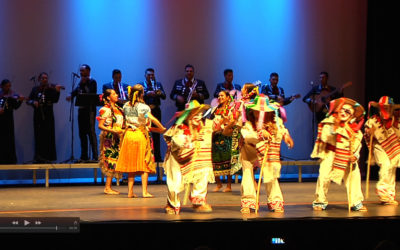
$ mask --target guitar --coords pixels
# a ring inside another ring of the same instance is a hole
[[[286,99],[281,98],[283,97],[277,96],[278,98],[277,102],[282,106],[284,106],[284,100]],[[293,99],[292,101],[301,97],[301,95],[299,94],[295,94],[297,95],[293,95],[289,97],[289,99]]]
[[[311,98],[312,101],[308,104],[309,107],[312,112],[320,112],[325,108],[329,109],[328,108],[327,104],[328,105],[331,100],[331,96],[339,92],[341,92],[346,88],[352,85],[352,84],[351,80],[342,85],[341,88],[338,88],[333,91],[330,92],[326,90],[323,90],[318,94],[313,95]]]

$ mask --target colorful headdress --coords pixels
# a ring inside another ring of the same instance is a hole
[[[388,96],[382,96],[379,100],[379,102],[370,101],[368,107],[368,118],[370,115],[370,107],[380,108],[379,109],[384,119],[389,119],[392,114],[393,110],[398,109],[400,108],[400,105],[394,103],[393,98],[392,98]],[[384,109],[385,105],[386,107],[389,106],[390,108],[390,113],[389,113]]]
[[[182,124],[189,116],[196,114],[199,112],[210,109],[210,105],[205,104],[201,104],[196,100],[192,100],[188,105],[185,110],[181,111],[176,113],[174,117],[176,117],[178,118],[175,124],[178,125]]]
[[[260,129],[262,128],[264,122],[265,112],[274,112],[276,116],[279,116],[279,111],[280,107],[279,103],[269,99],[268,97],[263,94],[260,95],[255,97],[254,102],[253,102],[246,104],[246,108],[249,109],[255,110],[260,112],[259,119],[257,124],[257,128]]]

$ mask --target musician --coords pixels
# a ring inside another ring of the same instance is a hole
[[[147,68],[145,71],[145,80],[141,84],[144,88],[144,100],[147,105],[151,108],[151,114],[155,117],[161,122],[161,111],[160,107],[161,103],[161,99],[164,100],[166,99],[166,95],[161,82],[157,82],[155,78],[155,72],[153,68]],[[158,162],[164,162],[161,156],[160,147],[160,133],[152,133],[155,161]],[[152,124],[153,128],[156,125]]]
[[[78,120],[79,134],[81,145],[81,156],[80,161],[84,162],[89,161],[88,150],[88,139],[91,146],[93,156],[92,157],[94,161],[98,161],[98,156],[97,139],[95,131],[96,104],[92,101],[91,101],[84,105],[79,106],[78,113]],[[71,95],[66,98],[67,101],[71,101],[75,97],[82,94],[89,94],[96,95],[97,91],[97,83],[95,79],[91,78],[90,73],[91,69],[89,65],[83,64],[80,68],[80,81],[77,87],[72,91]]]
[[[221,83],[217,84],[216,90],[215,90],[214,94],[214,98],[218,98],[220,92],[224,90],[229,90],[227,91],[236,90],[240,91],[241,90],[241,86],[238,84],[234,84],[233,81],[233,70],[231,69],[225,69],[223,73],[224,73],[224,75],[225,81]]]
[[[317,102],[315,101],[317,100],[316,96],[326,92],[332,95],[328,96],[330,97],[325,99],[323,97],[321,101],[325,104],[323,108],[320,110],[315,110],[316,122],[316,123],[320,123],[326,116],[329,110],[329,101],[335,99],[342,97],[343,97],[343,93],[342,89],[338,91],[337,91],[336,87],[329,85],[328,84],[328,73],[324,71],[320,73],[319,80],[320,83],[317,85],[312,87],[312,88],[303,98],[303,102],[307,103],[309,105],[314,105],[312,104]]]
[[[185,77],[176,81],[170,94],[170,98],[176,102],[177,111],[181,111],[185,109],[185,105],[192,100],[197,100],[201,104],[203,104],[205,100],[209,98],[209,93],[206,86],[204,81],[194,78],[194,66],[189,64],[185,66]]]
[[[102,94],[103,92],[104,94],[107,89],[113,89],[118,96],[118,100],[117,104],[119,107],[123,107],[124,103],[129,99],[127,98],[128,94],[127,89],[129,85],[124,83],[122,83],[122,74],[120,70],[115,68],[112,72],[112,77],[113,81],[102,85]]]
[[[60,90],[64,87],[61,85],[50,84],[48,81],[48,74],[45,72],[41,72],[38,77],[39,85],[32,88],[27,104],[33,107],[34,111],[34,130],[35,150],[34,163],[43,163],[52,162],[57,160],[55,137],[55,124],[53,108],[53,104],[59,102]]]
[[[277,102],[282,106],[288,105],[289,104],[295,100],[298,96],[298,95],[291,96],[289,97],[285,97],[284,89],[279,86],[278,88],[279,77],[278,73],[274,72],[270,74],[270,76],[269,80],[270,84],[266,84],[262,86],[261,92],[266,95],[271,99]]]
[[[0,136],[1,140],[0,147],[0,164],[15,164],[17,161],[15,146],[14,124],[13,111],[17,109],[21,106],[24,97],[17,94],[11,88],[11,83],[9,79],[5,79],[1,81],[0,98]]]

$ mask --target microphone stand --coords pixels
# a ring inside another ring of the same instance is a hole
[[[61,163],[65,163],[69,162],[73,163],[77,160],[74,157],[74,105],[73,98],[71,98],[70,111],[69,122],[70,120],[71,126],[71,153],[70,157],[66,160]],[[74,91],[75,87],[76,80],[78,77],[77,75],[73,74],[72,75],[72,89],[71,93]]]

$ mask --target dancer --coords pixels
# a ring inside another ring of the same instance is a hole
[[[100,134],[100,155],[99,164],[103,173],[106,177],[106,180],[104,192],[106,194],[119,194],[119,192],[111,188],[112,181],[113,177],[119,180],[122,176],[122,174],[115,171],[119,153],[120,138],[123,132],[124,118],[123,111],[118,105],[119,97],[114,89],[105,89],[102,98],[105,104],[99,111],[99,115],[97,119],[99,123],[97,127],[103,131]]]
[[[368,146],[372,151],[374,157],[372,157],[380,168],[379,173],[379,180],[376,185],[376,191],[380,200],[383,205],[398,205],[398,203],[395,199],[396,169],[400,164],[400,140],[399,119],[394,114],[394,110],[400,108],[400,105],[394,104],[393,99],[387,96],[382,96],[378,103],[370,101],[369,106],[375,107],[379,109],[379,114],[369,117],[365,125],[365,137]],[[370,140],[372,135],[372,145],[369,145]]]
[[[179,197],[179,193],[186,188],[185,201],[190,192],[189,198],[193,205],[193,209],[197,212],[211,212],[212,208],[206,201],[208,182],[215,182],[212,166],[211,153],[212,121],[207,119],[204,124],[202,120],[203,111],[209,109],[209,105],[199,104],[197,100],[192,100],[185,110],[176,114],[178,118],[175,124],[164,134],[164,138],[167,143],[168,147],[163,166],[167,177],[167,186],[168,190],[167,203],[165,210],[167,214],[179,214],[181,206]],[[190,191],[190,184],[194,185]]]
[[[232,139],[232,135],[226,135],[224,132],[225,127],[227,126],[230,119],[231,114],[232,106],[230,105],[233,100],[228,90],[222,90],[218,95],[218,101],[219,105],[213,109],[211,117],[213,120],[214,132],[212,138],[212,159],[214,172],[214,176],[218,178],[216,178],[217,187],[212,191],[217,192],[222,188],[221,176],[227,176],[227,185],[223,192],[232,192],[231,185],[232,180],[231,171],[231,163]]]
[[[342,97],[331,101],[328,116],[318,126],[318,134],[311,157],[321,159],[319,174],[316,186],[315,199],[312,204],[314,211],[326,210],[328,203],[327,195],[330,183],[332,181],[340,185],[343,180],[347,189],[349,206],[352,211],[368,211],[362,202],[364,198],[361,189],[361,179],[360,170],[358,164],[359,154],[362,146],[361,142],[363,137],[360,129],[364,121],[364,108],[358,103],[351,99]]]
[[[284,212],[284,202],[283,197],[278,180],[280,173],[281,166],[280,161],[280,148],[282,139],[291,149],[294,145],[293,141],[288,131],[283,124],[282,119],[278,116],[279,104],[269,100],[267,96],[261,95],[255,98],[253,103],[248,103],[246,107],[248,111],[248,120],[242,128],[241,133],[244,139],[244,143],[241,148],[241,153],[240,158],[242,165],[243,174],[241,188],[242,197],[241,200],[241,213],[245,214],[250,213],[252,209],[256,210],[258,207],[256,190],[254,176],[254,165],[258,161],[261,166],[260,175],[266,185],[266,190],[268,194],[267,204],[269,209],[274,212]]]
[[[133,190],[135,174],[141,174],[142,184],[142,192],[143,198],[149,198],[154,196],[147,191],[148,173],[156,173],[156,168],[150,140],[149,131],[154,132],[162,133],[166,130],[161,123],[151,114],[150,107],[144,103],[144,89],[141,84],[137,84],[132,87],[128,87],[128,97],[129,101],[124,105],[123,110],[126,121],[126,129],[121,143],[119,155],[115,171],[124,173],[128,173],[128,198],[137,197]],[[158,128],[152,128],[150,123],[153,122]]]

